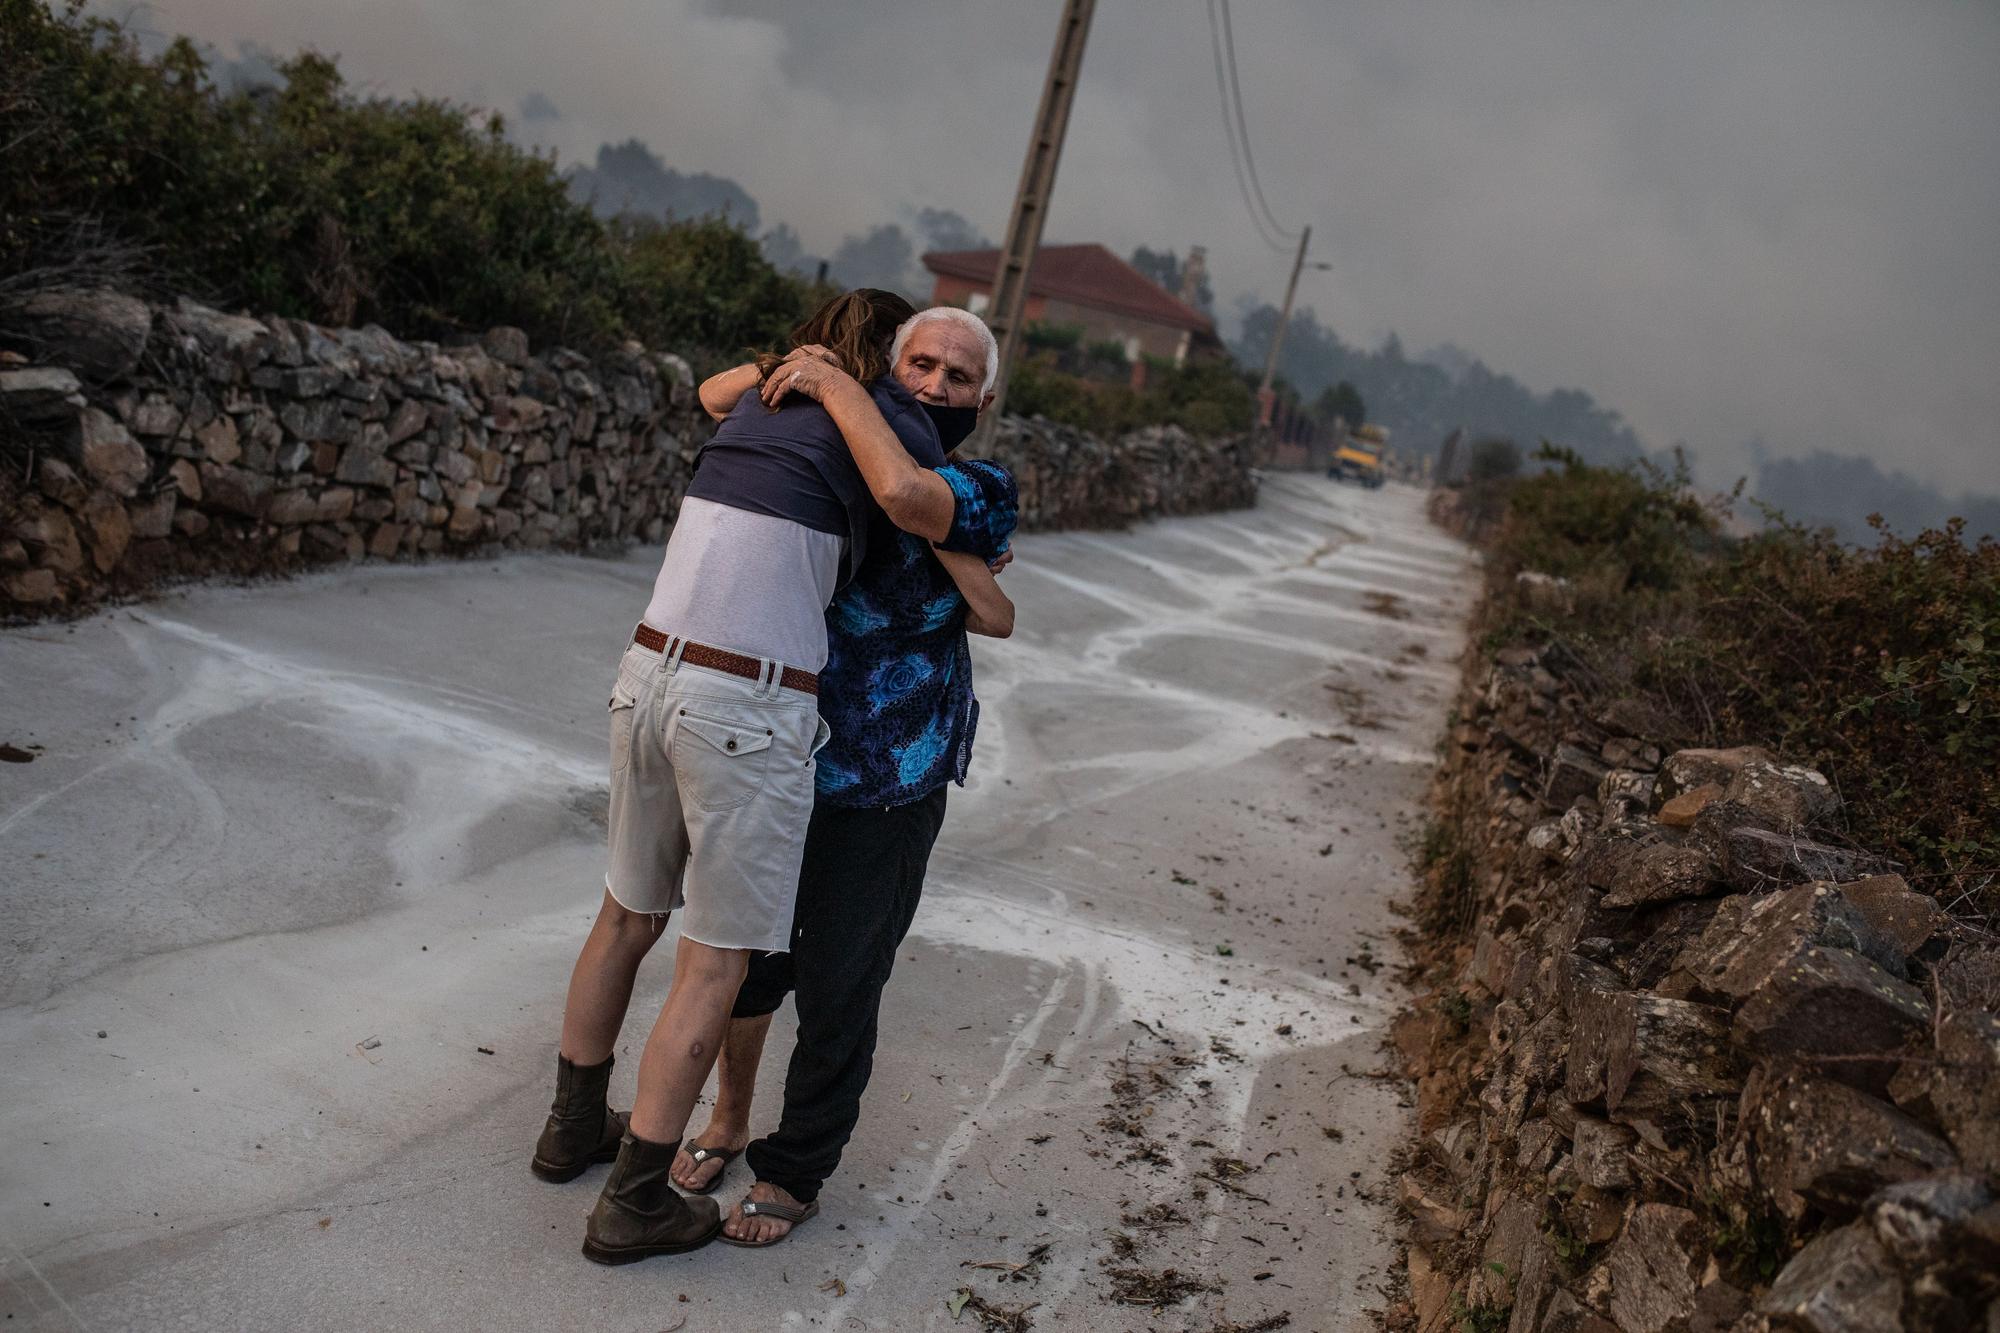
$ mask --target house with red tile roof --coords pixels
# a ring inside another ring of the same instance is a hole
[[[1030,271],[1025,311],[1026,323],[1081,327],[1088,342],[1116,341],[1125,347],[1127,359],[1138,365],[1145,356],[1183,363],[1190,351],[1220,345],[1212,319],[1154,282],[1101,244],[1040,246]],[[922,263],[935,277],[932,304],[958,306],[983,315],[989,305],[1000,258],[998,249],[924,253]]]

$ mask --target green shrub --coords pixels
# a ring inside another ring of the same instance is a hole
[[[1584,660],[1603,688],[1649,697],[1677,720],[1685,737],[1709,744],[1757,743],[1826,772],[1844,798],[1852,838],[1904,861],[1919,884],[1962,913],[1987,917],[2000,910],[2000,542],[1967,543],[1961,523],[1905,540],[1882,529],[1873,549],[1846,547],[1827,533],[1776,520],[1754,537],[1721,536],[1717,515],[1690,495],[1684,471],[1596,468],[1554,451],[1555,468],[1515,482],[1495,549],[1488,613],[1495,634],[1560,639]],[[1567,596],[1556,601],[1515,584],[1521,569],[1569,580]]]
[[[0,272],[73,281],[80,222],[143,257],[157,288],[336,325],[376,321],[410,337],[514,323],[538,340],[597,346],[636,334],[672,347],[683,340],[764,341],[798,317],[806,289],[769,268],[750,240],[715,222],[611,229],[570,197],[551,160],[508,143],[498,120],[443,101],[360,98],[347,89],[334,60],[307,52],[281,64],[280,88],[223,92],[214,85],[202,54],[184,38],[148,59],[118,22],[83,15],[74,2],[55,13],[39,0],[0,0]]]
[[[1170,363],[1149,361],[1147,389],[1134,393],[1127,379],[1105,380],[1062,371],[1054,354],[1045,351],[1022,356],[1011,372],[1006,411],[1027,415],[1039,415],[1105,436],[1117,436],[1149,425],[1174,424],[1199,436],[1212,437],[1240,434],[1248,428],[1252,413],[1252,392],[1232,363],[1205,360],[1191,361],[1177,369]]]

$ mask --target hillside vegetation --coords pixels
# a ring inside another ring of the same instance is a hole
[[[634,337],[656,347],[734,350],[778,340],[812,297],[809,284],[773,269],[751,236],[724,221],[601,220],[570,194],[551,160],[510,144],[498,119],[441,100],[360,97],[347,87],[333,58],[305,52],[279,64],[279,87],[222,91],[200,50],[184,37],[148,58],[121,23],[35,0],[0,0],[0,299],[36,287],[103,284],[170,292],[336,326],[375,322],[411,337],[511,324],[536,340],[592,348]]]
[[[1636,696],[1660,709],[1688,744],[1757,744],[1828,773],[1844,799],[1853,840],[1905,862],[1911,879],[1962,915],[1991,917],[2000,906],[2000,542],[1967,540],[1958,522],[1905,539],[1882,530],[1873,548],[1855,549],[1827,533],[1774,518],[1765,531],[1745,539],[1725,537],[1715,512],[1690,498],[1686,477],[1643,467],[1597,468],[1561,451],[1546,451],[1551,468],[1533,476],[1491,478],[1462,497],[1464,510],[1498,515],[1490,534],[1494,570],[1484,626],[1491,642],[1557,642],[1579,659],[1605,697]]]

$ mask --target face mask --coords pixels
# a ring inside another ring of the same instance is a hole
[[[944,452],[948,454],[972,434],[977,425],[978,409],[974,407],[953,407],[922,402],[921,405],[936,429]]]

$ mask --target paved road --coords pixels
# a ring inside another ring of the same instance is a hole
[[[1348,491],[1308,477],[1275,476],[1256,510],[1154,524],[1133,533],[1028,536],[1006,581],[1021,609],[1016,638],[975,648],[983,717],[973,785],[955,793],[923,906],[886,1001],[882,1045],[861,1128],[819,1218],[767,1254],[723,1247],[611,1271],[576,1253],[599,1173],[553,1188],[525,1170],[547,1099],[564,981],[597,899],[604,802],[603,699],[625,626],[643,604],[658,553],[361,569],[251,589],[200,589],[81,623],[0,632],[0,742],[44,747],[32,764],[0,766],[0,1309],[11,1328],[292,1328],[917,1329],[953,1327],[947,1300],[961,1287],[996,1307],[1031,1304],[1036,1329],[1209,1329],[1290,1312],[1292,1329],[1358,1328],[1385,1277],[1387,1157],[1408,1119],[1396,1085],[1367,1075],[1398,997],[1383,959],[1407,879],[1396,841],[1415,813],[1445,706],[1471,584],[1468,555],[1424,525],[1414,490]],[[644,974],[613,1087],[621,1105],[668,974],[666,949]],[[1178,1297],[1152,1279],[1167,1268],[1212,1289]],[[772,1061],[759,1095],[773,1109],[783,1062]]]

